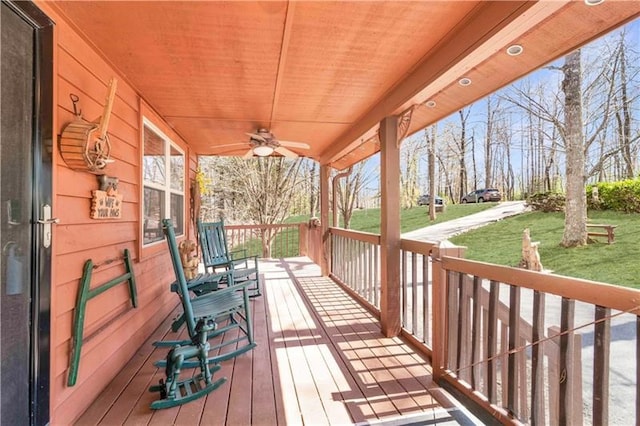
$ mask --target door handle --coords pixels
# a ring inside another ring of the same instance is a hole
[[[48,224],[56,224],[60,222],[61,221],[57,218],[53,218],[51,219],[47,219],[45,220],[41,219],[37,221],[38,223],[47,225]]]
[[[59,223],[59,218],[51,218],[51,205],[45,204],[42,208],[42,219],[37,220],[38,223],[43,225],[43,239],[42,243],[45,249],[46,248],[50,247],[52,234],[51,229],[51,225]]]

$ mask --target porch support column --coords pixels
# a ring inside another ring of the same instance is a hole
[[[398,116],[385,117],[381,122],[379,131],[380,145],[381,183],[381,221],[380,225],[381,237],[381,297],[380,304],[382,333],[388,337],[398,336],[401,330],[400,315],[400,183],[398,137]]]
[[[330,171],[330,167],[327,165],[320,165],[320,213],[322,236],[322,244],[320,262],[322,276],[329,276],[331,269],[331,240],[329,232],[329,195],[330,191],[329,187]]]

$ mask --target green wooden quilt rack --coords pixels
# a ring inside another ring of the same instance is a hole
[[[76,383],[83,340],[83,334],[86,309],[87,302],[118,284],[128,282],[129,286],[131,301],[134,308],[138,308],[137,295],[132,260],[129,250],[125,248],[123,258],[126,272],[90,290],[90,286],[93,270],[101,265],[94,265],[93,261],[90,259],[85,262],[76,305],[74,319],[72,341],[72,350],[70,358],[70,365],[67,386],[74,386]]]

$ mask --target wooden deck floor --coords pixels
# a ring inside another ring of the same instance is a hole
[[[142,347],[129,363],[78,421],[79,425],[168,425],[173,424],[196,425],[319,425],[374,424],[396,425],[405,424],[458,424],[459,412],[451,407],[446,394],[432,382],[429,363],[399,339],[382,337],[378,321],[330,280],[320,277],[319,268],[306,258],[296,258],[285,261],[264,261],[260,266],[265,278],[264,296],[252,300],[257,349],[225,362],[213,378],[227,376],[227,382],[208,396],[179,407],[156,411],[150,410],[149,405],[158,395],[146,390],[164,375],[152,364],[166,355],[166,348],[154,349],[151,344],[155,340],[174,338],[169,331],[170,317]]]

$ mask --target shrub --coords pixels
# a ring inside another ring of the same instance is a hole
[[[628,213],[640,213],[640,178],[632,179],[614,182],[603,182],[586,186],[588,208],[598,210],[611,210],[620,211]],[[594,195],[594,187],[597,188],[597,199]]]
[[[534,211],[549,212],[557,212],[564,211],[565,203],[565,198],[564,194],[553,192],[539,192],[527,197],[527,203]]]

